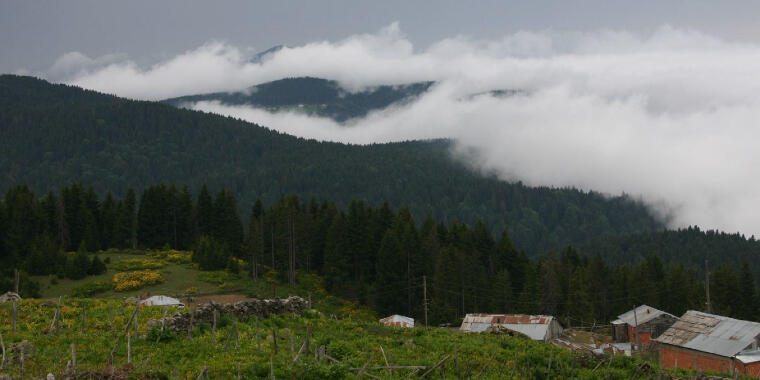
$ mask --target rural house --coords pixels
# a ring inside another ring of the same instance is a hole
[[[551,316],[539,315],[509,314],[482,314],[477,313],[466,315],[460,328],[461,331],[474,332],[478,332],[507,330],[513,332],[526,336],[533,340],[546,341],[552,340],[562,334],[563,328],[557,319]]]
[[[407,327],[410,328],[414,327],[414,319],[412,318],[395,314],[379,320],[379,322],[387,326]]]
[[[660,343],[660,363],[663,368],[678,368],[715,371],[725,373],[740,373],[760,377],[760,353],[757,348],[760,343],[760,323],[741,320],[695,311],[688,311],[666,331],[653,341]]]
[[[616,342],[629,342],[643,346],[650,346],[651,340],[658,337],[675,323],[678,318],[673,315],[646,305],[641,305],[632,310],[618,316],[618,319],[612,322],[613,328],[613,340]]]

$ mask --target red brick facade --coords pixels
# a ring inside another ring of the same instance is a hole
[[[631,337],[629,341],[635,344],[637,343],[643,346],[649,346],[651,343],[651,333],[647,332],[642,332],[638,334],[638,343],[636,339],[637,328],[632,326],[628,325],[628,336]]]
[[[759,377],[760,379],[760,362],[744,364],[738,361],[736,363],[736,370],[740,373],[748,376]]]
[[[660,349],[660,364],[664,369],[676,368],[712,371],[722,373],[733,374],[733,367],[735,362],[737,372],[760,378],[760,362],[745,365],[737,360],[707,353],[668,345],[662,345]]]

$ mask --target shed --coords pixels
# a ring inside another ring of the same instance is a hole
[[[147,306],[184,306],[184,304],[179,300],[175,298],[170,297],[161,295],[152,296],[144,300],[140,301],[140,305]]]
[[[412,318],[395,314],[379,320],[379,322],[387,326],[405,327],[410,328],[414,327],[414,319]]]
[[[642,305],[625,313],[618,316],[618,319],[612,322],[613,328],[613,340],[616,342],[627,342],[636,343],[645,346],[650,345],[652,339],[656,338],[662,334],[676,322],[678,318],[671,314],[646,305]]]
[[[494,331],[500,329],[506,329],[526,336],[533,340],[548,341],[560,336],[564,329],[557,319],[552,316],[540,315],[510,314],[483,314],[475,313],[466,315],[460,328],[461,331],[474,332]]]
[[[760,373],[760,354],[757,350],[760,343],[760,323],[742,320],[690,310],[686,313],[664,333],[654,340],[661,344],[660,351],[660,358],[661,366],[665,368],[680,368],[700,370],[709,370],[724,373],[734,373],[739,372],[758,377]]]

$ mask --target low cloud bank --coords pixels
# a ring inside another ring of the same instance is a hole
[[[60,65],[58,80],[127,97],[153,99],[215,91],[239,91],[251,85],[285,77],[309,75],[337,80],[349,91],[371,86],[432,80],[438,83],[416,102],[372,113],[341,125],[328,119],[206,102],[191,104],[191,108],[235,116],[298,136],[361,144],[447,136],[456,142],[455,155],[481,170],[495,173],[507,180],[520,180],[533,185],[572,186],[615,194],[624,192],[642,197],[658,213],[672,215],[672,226],[690,225],[756,234],[760,226],[760,178],[754,175],[760,163],[760,153],[756,146],[760,136],[760,46],[727,42],[696,32],[664,27],[645,37],[615,30],[586,33],[520,32],[495,41],[479,41],[460,36],[444,40],[417,52],[395,23],[372,35],[356,35],[337,42],[323,41],[281,50],[265,57],[261,63],[250,63],[246,51],[217,41],[144,69],[127,60],[87,59],[74,55]],[[498,89],[520,89],[518,96],[497,96],[476,94]],[[72,68],[78,60],[85,63],[82,68]]]

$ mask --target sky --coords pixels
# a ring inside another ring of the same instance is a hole
[[[340,124],[329,119],[207,102],[185,105],[190,108],[239,117],[289,134],[322,140],[361,144],[445,137],[455,141],[452,156],[471,165],[473,169],[532,185],[574,187],[616,195],[623,193],[642,199],[654,213],[667,219],[672,228],[694,225],[757,236],[760,228],[760,178],[754,174],[760,166],[760,64],[760,27],[755,19],[760,3],[698,1],[619,2],[608,1],[461,2],[353,2],[200,3],[172,1],[122,4],[105,2],[5,2],[0,13],[1,50],[0,65],[6,71],[25,73],[131,98],[152,100],[217,91],[241,91],[251,85],[290,76],[314,76],[336,80],[349,92],[379,85],[433,80],[437,84],[419,99]],[[252,55],[278,43],[288,46],[258,63],[249,62]],[[482,93],[500,89],[520,90],[517,96],[499,97]]]
[[[409,39],[416,47],[423,48],[441,39],[459,35],[480,39],[492,39],[522,30],[591,31],[606,29],[649,32],[665,24],[678,28],[695,29],[724,39],[760,41],[759,2],[751,0],[717,2],[713,0],[554,0],[454,0],[432,1],[389,0],[379,1],[343,0],[298,0],[276,1],[226,0],[207,1],[191,0],[68,0],[54,1],[32,0],[0,0],[0,72],[39,72],[64,53],[77,51],[91,57],[122,53],[139,64],[150,64],[214,40],[224,41],[232,45],[262,50],[281,44],[293,46],[319,40],[336,40],[350,35],[373,32],[393,22],[399,22]]]

